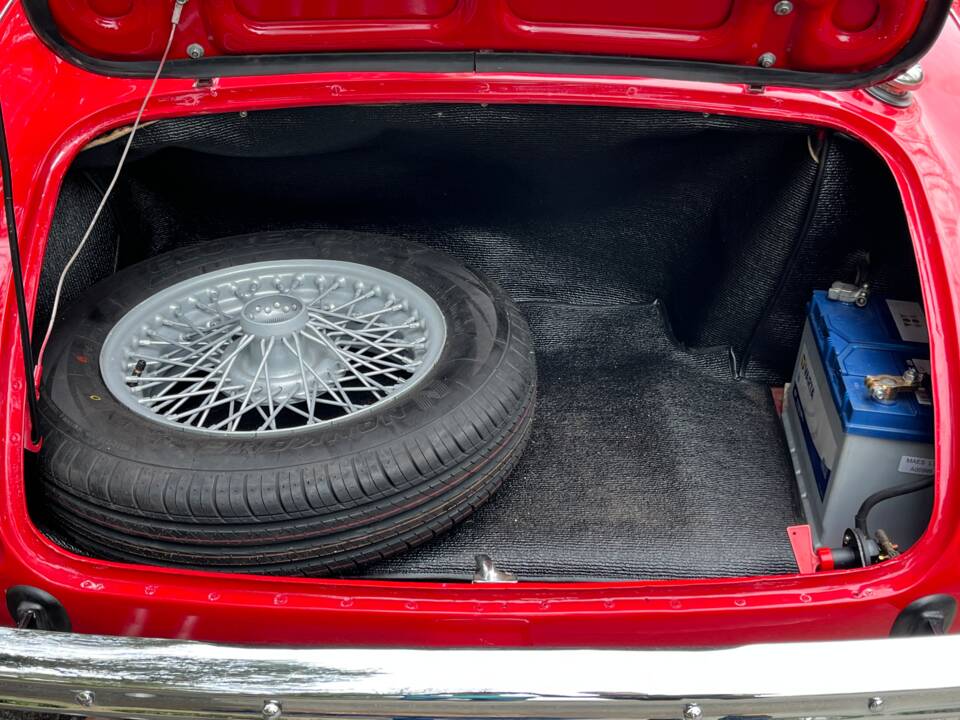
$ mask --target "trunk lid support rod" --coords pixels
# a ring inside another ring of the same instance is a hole
[[[30,437],[34,446],[39,445],[40,441],[38,402],[35,378],[35,364],[33,350],[31,344],[30,325],[27,310],[12,188],[11,170],[5,125],[0,107],[0,171],[2,171],[2,187],[4,198],[5,220],[11,259],[12,277],[16,298],[20,339],[24,367],[27,401],[30,420]]]

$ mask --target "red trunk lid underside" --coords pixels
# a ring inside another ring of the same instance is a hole
[[[204,57],[353,51],[484,51],[593,54],[702,61],[755,67],[762,57],[773,57],[776,68],[814,72],[851,73],[874,69],[895,58],[916,32],[926,5],[918,0],[619,0],[325,0],[189,0],[172,57],[185,59],[189,45],[201,46]],[[84,54],[106,60],[143,60],[159,58],[166,38],[172,3],[161,0],[48,0],[50,14],[63,38]]]

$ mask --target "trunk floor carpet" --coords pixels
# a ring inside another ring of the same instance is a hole
[[[490,554],[499,569],[514,572],[521,579],[651,579],[747,576],[797,572],[785,528],[803,521],[790,462],[768,386],[732,379],[727,347],[690,351],[678,346],[667,329],[661,304],[595,306],[526,302],[521,304],[533,331],[539,371],[538,399],[531,440],[515,471],[487,504],[451,532],[396,558],[365,568],[362,577],[471,578],[477,553]]]

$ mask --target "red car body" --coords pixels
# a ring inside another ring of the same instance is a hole
[[[482,72],[331,72],[225,77],[206,82],[175,78],[161,78],[143,120],[185,115],[309,105],[440,102],[479,103],[560,103],[683,110],[802,122],[833,128],[859,138],[887,161],[901,193],[917,259],[930,329],[936,426],[936,497],[932,523],[923,538],[903,556],[869,568],[778,577],[617,583],[479,585],[253,577],[128,565],[80,557],[54,544],[35,527],[27,513],[23,469],[28,429],[16,309],[6,242],[0,243],[0,377],[3,438],[0,472],[0,580],[3,586],[30,585],[49,591],[67,608],[75,631],[83,633],[298,645],[537,646],[695,646],[885,636],[898,613],[915,599],[938,592],[960,596],[960,394],[951,391],[951,380],[960,375],[960,23],[954,12],[923,64],[927,79],[909,108],[893,108],[860,89],[833,91],[768,87],[760,90],[741,84],[616,76]],[[45,245],[61,181],[70,162],[92,138],[131,122],[149,83],[148,79],[106,76],[61,59],[38,35],[18,3],[9,3],[0,18],[0,95],[6,114],[28,303],[35,297]],[[474,18],[465,35],[432,16],[455,2],[416,4],[440,47],[483,46],[495,31]],[[221,40],[207,45],[209,53],[268,51],[275,40],[255,28],[224,25],[214,28]],[[829,52],[796,53],[794,69],[857,68],[863,60],[854,41]],[[146,15],[158,7],[160,33],[130,29],[122,55],[151,58],[162,48],[167,3],[142,3]],[[355,47],[358,37],[374,37],[366,47],[385,48],[414,25],[383,22],[378,34],[356,28],[334,41]],[[639,31],[627,30],[604,37],[574,37],[565,49],[576,51],[616,50]],[[740,62],[757,50],[730,36],[707,42],[716,60]],[[76,43],[89,53],[103,52],[102,27],[78,23]],[[174,53],[182,57],[200,18],[188,14]],[[899,28],[912,34],[911,12],[920,5],[905,1],[889,5],[901,13]],[[673,40],[660,54],[683,58],[688,46]],[[86,4],[62,1],[50,4],[66,14]],[[878,38],[861,38],[876,54]],[[542,48],[557,39],[538,33]],[[851,24],[862,9],[850,2]]]

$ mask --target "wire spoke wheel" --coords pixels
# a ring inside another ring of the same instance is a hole
[[[253,263],[203,274],[160,291],[130,310],[107,335],[99,359],[104,382],[115,398],[135,412],[157,422],[196,432],[234,435],[243,434],[290,433],[340,421],[372,409],[417,385],[436,363],[446,340],[446,327],[442,311],[427,293],[404,278],[374,267],[331,260],[288,260]]]

